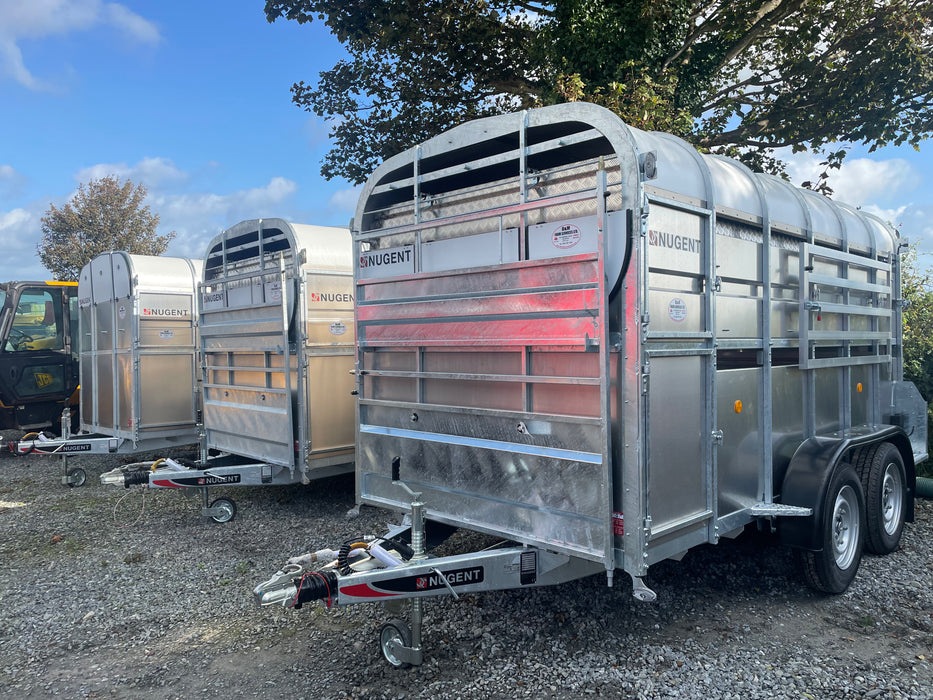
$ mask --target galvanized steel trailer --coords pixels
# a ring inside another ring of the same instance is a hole
[[[137,255],[124,252],[109,252],[99,255],[82,268],[78,281],[80,394],[80,432],[72,434],[68,409],[63,416],[61,437],[50,439],[40,433],[11,445],[17,454],[61,454],[63,465],[63,484],[82,486],[87,476],[82,468],[67,468],[67,455],[120,453],[129,454],[199,442],[200,399],[197,384],[197,334],[194,299],[201,272],[201,262],[184,258]]]
[[[120,485],[145,484],[153,488],[198,488],[202,495],[202,514],[222,523],[231,520],[236,512],[234,500],[222,497],[208,504],[209,486],[250,486],[301,483],[353,470],[354,448],[354,347],[352,271],[350,234],[347,229],[296,224],[274,218],[242,221],[214,238],[205,251],[198,312],[203,402],[203,438],[200,461],[189,465],[168,458],[153,465],[129,465],[102,476],[106,482]]]
[[[630,575],[637,598],[655,599],[644,580],[652,564],[759,523],[776,529],[786,543],[801,550],[807,580],[822,591],[841,592],[855,576],[864,543],[882,554],[896,547],[905,520],[912,520],[915,463],[927,458],[925,404],[913,386],[903,381],[898,232],[877,218],[721,157],[700,154],[676,136],[633,129],[602,107],[579,102],[469,122],[384,162],[364,186],[354,221],[358,399],[357,484],[359,502],[411,512],[411,544],[390,535],[295,559],[255,591],[261,603],[295,606],[314,598],[337,604],[412,598],[411,627],[395,619],[381,630],[382,651],[392,664],[419,663],[422,596],[549,584],[604,571],[611,585],[616,569]],[[489,533],[515,544],[501,549],[433,559],[425,552],[423,519]]]

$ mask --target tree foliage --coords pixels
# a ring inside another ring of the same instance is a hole
[[[316,83],[297,82],[291,89],[294,103],[332,121],[333,148],[322,163],[322,174],[362,182],[379,161],[469,118],[571,100],[586,100],[606,105],[633,126],[671,132],[685,137],[701,149],[738,156],[754,167],[780,171],[772,149],[785,146],[818,150],[838,141],[888,144],[917,143],[933,129],[932,0],[557,0],[266,0],[267,20],[323,21],[347,49],[348,57],[320,74]]]
[[[929,269],[922,269],[918,267],[916,251],[911,248],[903,258],[901,270],[902,286],[902,295],[905,303],[903,314],[903,337],[904,379],[913,382],[926,400],[933,400],[933,276]],[[933,407],[928,406],[928,435],[933,435]],[[928,463],[924,470],[929,476],[933,476],[933,470]]]
[[[905,304],[903,315],[904,355],[904,368],[905,378],[915,383],[923,396],[928,399],[933,399],[933,277],[930,270],[922,270],[918,268],[915,250],[911,249],[902,259],[902,293]]]
[[[135,185],[128,179],[122,184],[117,177],[108,176],[81,184],[72,200],[59,209],[52,203],[42,219],[42,238],[37,247],[37,253],[42,263],[54,276],[56,280],[77,280],[81,268],[101,253],[113,250],[150,255],[162,255],[176,235],[174,231],[164,235],[155,235],[160,216],[151,212],[149,206],[143,204],[148,191],[144,185]]]

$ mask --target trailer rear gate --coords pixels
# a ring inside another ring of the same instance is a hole
[[[352,303],[349,232],[345,229],[292,224],[281,219],[245,220],[214,239],[207,249],[199,320],[203,360],[204,423],[208,447],[289,471],[286,482],[304,481],[347,469],[353,460],[354,431]],[[272,468],[262,472],[272,478]]]

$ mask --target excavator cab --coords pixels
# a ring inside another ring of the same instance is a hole
[[[78,367],[78,321],[77,282],[18,282],[0,284],[0,408],[0,427],[25,429],[57,426],[62,411],[67,405],[77,411]]]

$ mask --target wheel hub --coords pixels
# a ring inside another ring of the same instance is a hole
[[[832,522],[832,537],[835,559],[840,569],[848,569],[855,557],[858,544],[859,526],[857,513],[858,509],[855,491],[848,485],[839,491],[835,501]]]
[[[884,529],[890,535],[895,533],[900,522],[902,506],[903,490],[900,480],[900,473],[895,463],[891,463],[886,466],[883,479],[881,509]]]

